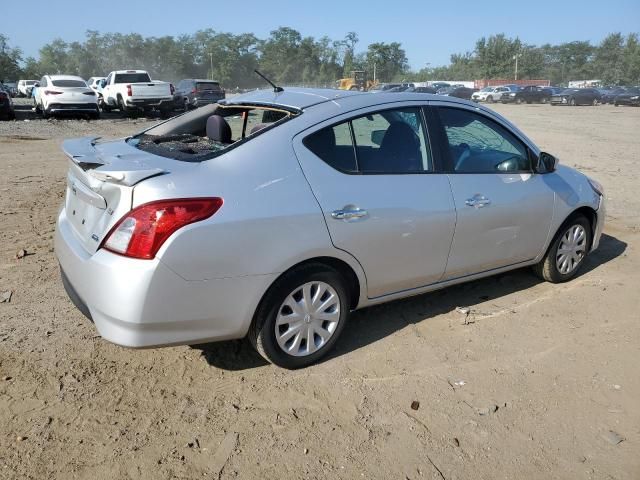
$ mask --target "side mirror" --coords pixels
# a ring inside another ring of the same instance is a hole
[[[548,173],[552,172],[556,170],[559,162],[558,158],[546,152],[541,152],[535,169],[536,173],[542,173],[540,174]]]
[[[106,86],[106,79],[104,79],[99,82],[100,87],[103,88]]]
[[[383,138],[386,132],[386,130],[376,130],[371,132],[371,142],[376,145],[380,146],[382,143]]]
[[[39,84],[41,83],[37,82],[32,86],[35,88],[39,87],[41,85]]]

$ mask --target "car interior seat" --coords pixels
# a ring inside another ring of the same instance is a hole
[[[225,144],[232,144],[232,134],[230,126],[222,116],[218,115],[212,115],[207,119],[206,130],[207,137],[211,140]]]
[[[396,172],[419,171],[423,170],[422,157],[420,150],[420,142],[418,136],[410,125],[404,122],[398,121],[391,123],[384,135],[378,154],[378,170],[386,172]]]

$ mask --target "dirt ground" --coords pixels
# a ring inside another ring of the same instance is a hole
[[[640,479],[640,312],[640,184],[637,165],[640,154],[640,108],[604,106],[571,108],[542,105],[495,106],[546,150],[604,183],[608,200],[608,221],[600,249],[588,258],[581,276],[566,284],[551,286],[523,270],[353,313],[335,352],[323,363],[301,371],[286,371],[265,363],[244,341],[150,350],[127,350],[105,342],[65,296],[52,246],[55,216],[62,200],[66,165],[60,146],[62,138],[94,134],[111,137],[133,133],[152,121],[111,118],[94,122],[80,120],[40,121],[21,109],[18,122],[0,122],[0,292],[13,291],[10,302],[0,303],[0,479],[244,478],[312,479]],[[455,310],[458,305],[472,309],[468,317]],[[26,257],[15,259],[19,249],[26,249]]]

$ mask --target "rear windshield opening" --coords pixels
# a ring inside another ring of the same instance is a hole
[[[56,87],[64,88],[66,87],[70,88],[77,87],[87,87],[86,83],[84,81],[76,80],[52,80],[52,85]]]
[[[199,162],[216,157],[287,121],[298,113],[270,106],[224,106],[215,104],[203,107],[177,117],[150,129],[128,140],[129,143],[144,151],[180,161]]]

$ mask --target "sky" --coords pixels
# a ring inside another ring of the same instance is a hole
[[[363,51],[370,42],[400,42],[405,50],[412,69],[447,65],[452,53],[462,53],[473,50],[476,40],[484,36],[500,33],[519,38],[526,44],[560,43],[577,40],[587,40],[597,45],[607,34],[614,32],[640,32],[640,0],[615,0],[603,2],[569,0],[553,1],[546,0],[476,1],[457,0],[443,1],[412,0],[390,1],[319,0],[315,2],[275,0],[258,1],[246,0],[242,2],[208,0],[110,0],[94,2],[85,0],[30,0],[28,10],[14,14],[15,21],[1,23],[0,32],[8,36],[11,46],[21,48],[25,56],[36,56],[40,47],[58,37],[66,41],[83,41],[86,29],[103,32],[139,33],[144,36],[158,36],[188,34],[208,27],[221,32],[241,33],[252,32],[259,38],[267,38],[270,31],[282,26],[294,28],[304,36],[320,37],[327,34],[332,40],[342,39],[347,32],[355,31],[359,37],[358,51]]]

